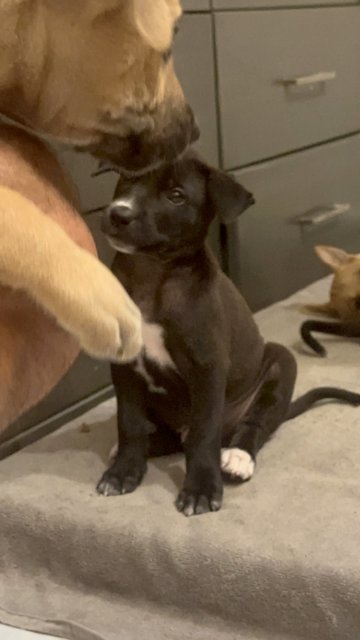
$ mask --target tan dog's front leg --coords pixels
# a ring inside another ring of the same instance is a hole
[[[33,203],[9,188],[0,187],[0,283],[24,290],[56,318],[59,323],[77,339],[84,350],[95,357],[121,361],[134,359],[142,346],[141,321],[140,312],[117,280],[99,260],[75,244],[59,225],[43,214]]]

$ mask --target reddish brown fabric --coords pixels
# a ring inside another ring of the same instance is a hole
[[[78,345],[56,322],[33,302],[25,293],[0,286],[0,380],[0,431],[2,431],[22,413],[36,404],[54,387],[71,366],[79,351]],[[21,130],[4,125],[0,127],[0,184],[15,190],[30,200],[60,225],[78,245],[96,254],[94,242],[88,229],[78,213],[76,207],[77,197],[71,182],[62,170],[56,158],[43,143]]]

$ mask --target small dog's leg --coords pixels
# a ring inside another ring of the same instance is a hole
[[[241,482],[248,481],[252,477],[255,467],[256,454],[281,424],[285,420],[292,396],[296,377],[296,363],[294,357],[286,348],[270,342],[266,346],[265,357],[269,362],[268,373],[244,421],[239,424],[230,442],[229,447],[221,450],[221,469],[226,480]]]
[[[182,438],[180,434],[172,430],[168,427],[164,425],[157,425],[156,431],[150,433],[148,439],[149,443],[148,450],[148,458],[171,455],[183,451]],[[118,450],[118,442],[112,448],[109,454],[109,463],[115,460]]]
[[[245,482],[251,478],[255,469],[255,461],[251,454],[237,445],[237,440],[238,432],[233,439],[229,448],[223,448],[221,451],[221,469],[224,475],[227,480],[235,480],[241,482]]]
[[[112,373],[115,386],[118,408],[118,446],[110,465],[103,475],[97,486],[97,492],[107,496],[121,495],[134,491],[141,482],[146,472],[149,440],[149,433],[154,428],[147,418],[144,405],[146,391],[144,382],[135,374],[130,366],[112,365]]]
[[[194,378],[191,390],[192,414],[191,425],[184,444],[186,459],[186,475],[183,488],[178,497],[176,503],[176,508],[186,516],[201,514],[211,511],[216,511],[221,508],[223,492],[223,488],[220,464],[220,457],[222,422],[225,391],[225,376],[220,375],[215,366],[209,368],[205,371],[198,371]]]

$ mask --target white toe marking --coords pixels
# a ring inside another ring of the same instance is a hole
[[[251,478],[254,472],[255,464],[249,453],[238,448],[225,448],[221,450],[221,469],[225,474],[229,475],[233,478],[238,478],[242,480],[247,480]]]

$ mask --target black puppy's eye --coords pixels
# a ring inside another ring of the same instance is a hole
[[[181,205],[185,203],[186,199],[184,192],[179,188],[175,188],[167,192],[166,196],[169,201],[173,204],[177,205]]]

